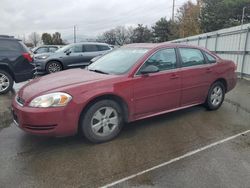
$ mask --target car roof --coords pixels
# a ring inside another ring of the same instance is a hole
[[[127,48],[140,48],[153,49],[155,48],[170,47],[174,48],[179,47],[186,47],[193,48],[202,49],[207,51],[207,50],[201,47],[191,45],[175,43],[168,42],[165,42],[161,43],[137,43],[125,45],[122,47]]]
[[[19,39],[14,38],[14,36],[2,35],[1,35],[0,36],[0,40],[9,40],[22,41]]]
[[[78,44],[85,45],[83,44],[97,45],[101,45],[112,46],[106,43],[92,42],[79,42],[77,43],[71,43],[74,44]]]

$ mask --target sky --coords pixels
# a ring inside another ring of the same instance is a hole
[[[82,38],[92,38],[99,35],[105,31],[121,25],[124,26],[135,26],[138,24],[142,24],[150,26],[162,17],[171,18],[172,12],[172,6],[173,0],[0,0],[0,34],[13,35],[22,39],[25,35],[26,40],[31,32],[36,32],[40,34],[47,32],[52,33],[57,31],[61,33],[63,38],[69,41],[73,41],[73,28],[76,24],[78,41]],[[182,4],[188,0],[176,0],[176,9],[182,5]]]

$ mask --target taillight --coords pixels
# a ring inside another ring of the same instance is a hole
[[[33,60],[33,59],[30,54],[31,53],[24,53],[22,54],[24,58],[28,60],[30,62],[34,61]]]

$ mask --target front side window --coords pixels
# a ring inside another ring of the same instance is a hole
[[[74,45],[73,47],[72,45],[71,51],[74,53],[82,53],[83,52],[83,48],[82,45]]]
[[[203,55],[201,51],[197,49],[187,48],[179,48],[180,53],[182,61],[182,67],[186,67],[200,65],[205,64],[206,62]]]
[[[87,52],[95,52],[99,51],[97,46],[95,45],[84,45],[84,51]]]
[[[177,67],[177,63],[175,49],[165,49],[157,52],[148,59],[140,69],[140,71],[138,73],[140,74],[141,69],[142,70],[148,66],[151,65],[157,66],[159,69],[159,71],[169,70],[171,69],[175,69]]]

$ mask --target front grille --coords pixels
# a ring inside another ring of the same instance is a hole
[[[16,98],[16,102],[21,106],[23,106],[25,104],[25,100],[18,96]]]

